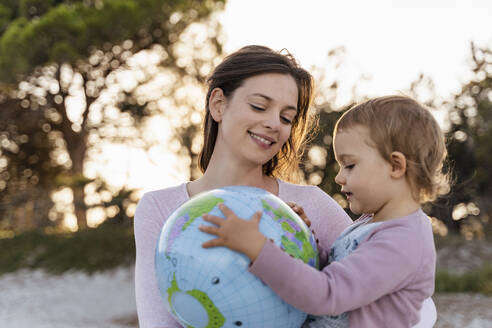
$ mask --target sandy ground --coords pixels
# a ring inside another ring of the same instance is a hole
[[[456,327],[477,328],[488,328],[492,327],[492,298],[477,294],[440,294],[433,297],[436,304],[438,315],[438,319],[435,328],[452,328]]]
[[[0,327],[7,328],[123,328],[137,327],[133,281],[133,268],[121,268],[116,270],[95,274],[91,276],[80,273],[69,273],[59,276],[53,276],[40,271],[24,271],[0,276]],[[440,328],[464,327],[475,328],[492,327],[492,298],[481,295],[453,294],[442,294],[434,296],[438,312],[438,320],[435,327]]]
[[[80,327],[91,328],[105,328],[136,327],[136,314],[135,296],[133,284],[133,268],[122,268],[89,276],[79,272],[53,276],[40,271],[22,271],[0,276],[0,328],[76,328]]]

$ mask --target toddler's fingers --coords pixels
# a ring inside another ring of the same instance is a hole
[[[202,242],[202,247],[205,248],[209,248],[213,247],[222,246],[224,245],[223,241],[219,238],[215,238],[203,243]]]
[[[226,217],[237,217],[234,212],[225,205],[222,203],[221,202],[218,206],[219,208]]]
[[[203,214],[202,216],[203,220],[207,221],[208,222],[212,223],[218,226],[219,226],[223,223],[224,219],[220,217],[208,214]]]
[[[219,228],[214,226],[210,226],[200,225],[199,228],[200,231],[210,234],[218,236],[219,234]]]
[[[255,212],[251,219],[251,220],[256,222],[258,225],[260,221],[262,216],[262,211],[258,211],[256,212]]]

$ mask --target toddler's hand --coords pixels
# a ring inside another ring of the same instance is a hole
[[[207,248],[219,246],[224,246],[243,253],[253,262],[261,251],[265,242],[266,238],[259,230],[259,224],[262,214],[261,210],[255,213],[250,220],[244,220],[235,215],[235,213],[223,204],[219,204],[219,208],[225,216],[225,219],[217,216],[206,214],[202,216],[204,220],[213,224],[216,226],[204,225],[199,226],[199,230],[216,236],[217,238],[212,239],[202,244],[202,247]]]

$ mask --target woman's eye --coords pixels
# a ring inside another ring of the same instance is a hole
[[[282,115],[281,119],[284,123],[288,124],[292,124],[292,120],[290,118],[284,117]]]
[[[351,165],[346,165],[345,168],[348,169],[349,169],[349,170],[354,168],[355,164],[349,164]]]
[[[261,111],[265,111],[265,109],[261,107],[253,105],[250,104],[250,105],[254,110]]]

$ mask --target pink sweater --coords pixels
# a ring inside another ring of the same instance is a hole
[[[161,229],[166,219],[175,209],[189,198],[185,183],[178,186],[146,193],[139,202],[135,215],[134,228],[136,247],[136,259],[135,278],[136,302],[140,328],[179,328],[180,326],[167,311],[160,296],[157,284],[154,259],[157,242]],[[340,206],[329,196],[317,187],[295,185],[278,180],[279,186],[279,198],[285,201],[294,201],[303,207],[312,224],[311,228],[315,230],[318,239],[322,248],[329,250],[332,244],[337,237],[352,221]],[[267,254],[263,257],[268,257],[272,254]],[[299,266],[296,260],[295,267]]]
[[[250,271],[271,287],[277,294],[290,304],[308,313],[318,315],[336,315],[349,311],[349,326],[353,328],[410,327],[419,321],[419,311],[424,300],[432,295],[434,290],[435,262],[436,256],[430,219],[419,210],[407,216],[380,223],[364,237],[354,252],[343,259],[329,264],[319,271],[291,257],[270,242],[266,243],[258,257],[250,267]],[[326,217],[330,218],[328,211]]]

